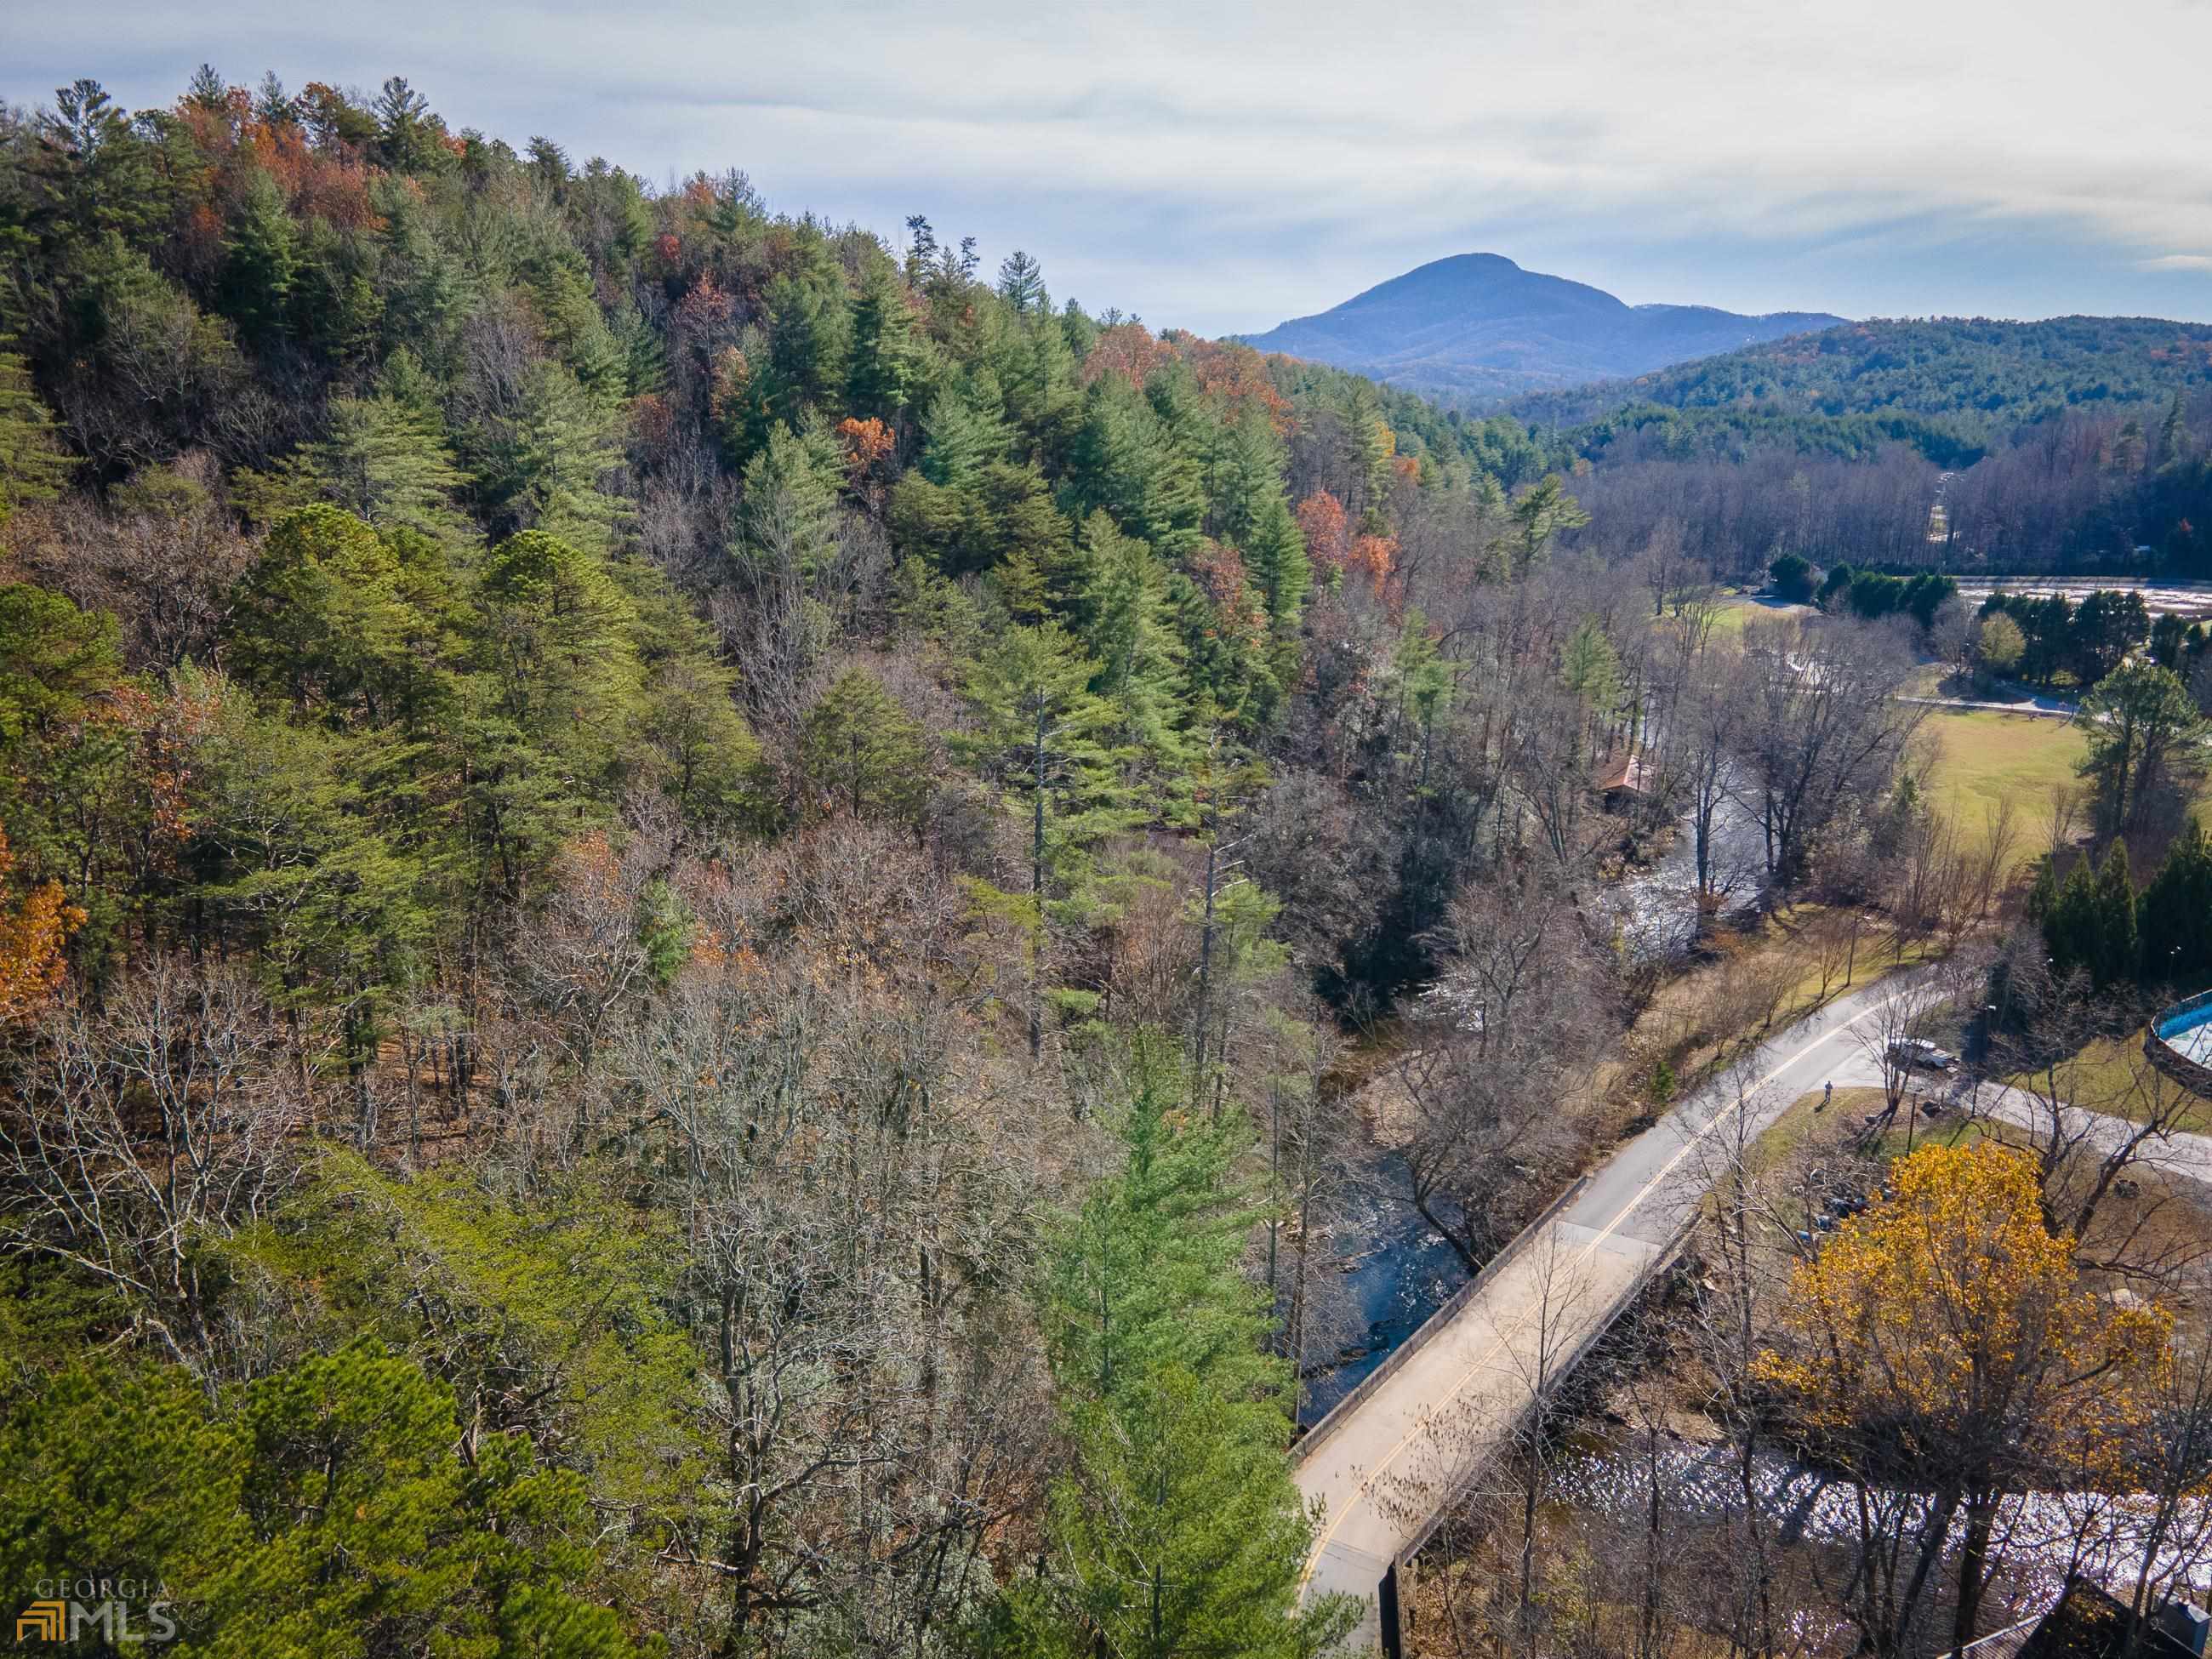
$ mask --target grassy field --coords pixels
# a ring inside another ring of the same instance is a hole
[[[1788,605],[1764,603],[1745,596],[1736,596],[1723,601],[1714,615],[1713,629],[1716,636],[1741,635],[1748,623],[1754,620],[1774,620],[1796,615],[1816,615],[1815,608],[1810,605]]]
[[[1971,847],[1987,846],[1989,811],[2001,800],[2011,801],[2014,821],[2015,859],[2021,865],[2032,861],[2045,846],[2048,809],[2054,786],[2080,787],[2077,769],[2087,750],[2080,728],[2060,719],[1978,710],[1936,710],[1923,726],[1936,746],[1931,782],[1936,807],[1951,820],[1962,841]]]
[[[1886,1093],[1877,1086],[1849,1086],[1837,1090],[1829,1103],[1818,1090],[1802,1096],[1754,1142],[1747,1161],[1752,1173],[1758,1175],[1781,1169],[1805,1157],[1841,1158],[1847,1148],[1857,1154],[1864,1118],[1886,1106]],[[1913,1147],[1933,1141],[1948,1145],[1970,1144],[1982,1136],[1984,1127],[1954,1109],[1934,1118],[1905,1111],[1864,1154],[1886,1163],[1905,1154],[1909,1139]]]
[[[2059,1067],[2058,1087],[2074,1104],[2088,1110],[2139,1121],[2167,1112],[2175,1100],[2186,1100],[2185,1091],[2146,1066],[2142,1052],[2145,1028],[2139,1028],[2124,1037],[2094,1040]],[[2212,1132],[2212,1102],[2189,1103],[2173,1121],[2179,1128],[2198,1133]],[[2046,1073],[2038,1073],[2007,1079],[2012,1086],[2039,1091],[2050,1085]]]

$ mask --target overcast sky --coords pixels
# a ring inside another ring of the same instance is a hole
[[[520,143],[539,132],[660,182],[699,168],[743,167],[776,209],[855,220],[897,240],[906,214],[926,212],[946,240],[975,234],[989,265],[1018,245],[1042,258],[1053,294],[1210,333],[1263,329],[1442,255],[1488,250],[1642,301],[1869,314],[2127,313],[2212,320],[2212,117],[2203,76],[2212,52],[2212,0],[2124,0],[2103,7],[2032,0],[1545,0],[1540,3],[1402,0],[1376,17],[1357,5],[1170,0],[1055,8],[1046,0],[934,0],[934,3],[521,5],[431,0],[318,4],[315,0],[6,0],[0,22],[0,97],[37,105],[64,81],[90,75],[132,106],[170,103],[203,59],[234,82],[321,80],[367,89],[403,73],[450,122]]]

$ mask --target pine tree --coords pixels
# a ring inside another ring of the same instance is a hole
[[[266,474],[242,473],[236,487],[240,498],[253,516],[268,523],[291,507],[326,501],[374,526],[398,526],[450,544],[465,538],[470,527],[456,500],[465,479],[452,461],[435,418],[388,394],[332,400],[328,431]]]
[[[1304,538],[1279,490],[1260,511],[1243,549],[1245,563],[1269,615],[1279,629],[1287,629],[1296,626],[1311,580],[1311,570]]]
[[[1171,778],[1180,773],[1183,746],[1182,727],[1187,714],[1181,643],[1167,623],[1164,574],[1149,547],[1119,532],[1103,512],[1095,512],[1082,529],[1090,579],[1085,641],[1099,665],[1094,688],[1117,709],[1125,741],[1139,748]]]
[[[763,374],[763,391],[767,417],[799,428],[817,405],[824,405],[845,384],[850,362],[852,320],[841,274],[827,262],[777,278],[768,292],[769,350]]]
[[[1589,518],[1572,495],[1566,493],[1558,476],[1550,474],[1512,503],[1510,516],[1515,527],[1512,553],[1512,574],[1525,576],[1544,560],[1556,535],[1587,525]]]
[[[1034,934],[1030,1038],[1032,1058],[1042,1052],[1042,953],[1050,890],[1076,874],[1082,855],[1098,841],[1136,821],[1119,774],[1126,755],[1109,745],[1118,719],[1115,709],[1091,690],[1098,666],[1057,624],[1009,629],[971,667],[964,687],[978,729],[955,740],[958,745],[1030,817],[1031,877],[1028,920]]]
[[[2094,873],[2087,859],[2079,859],[2051,899],[2043,917],[2042,929],[2054,976],[2063,979],[2078,970],[2094,975],[2101,957],[2102,927]]]
[[[2095,783],[2101,824],[2108,833],[2117,834],[2136,826],[2152,796],[2154,787],[2173,762],[2193,759],[2189,743],[2205,723],[2185,685],[2173,671],[2149,663],[2132,663],[2104,678],[2082,700],[2082,721],[2088,748],[2080,770]]]
[[[838,806],[856,817],[878,816],[918,829],[927,790],[927,749],[923,730],[873,675],[857,666],[842,673],[803,718],[800,743],[802,763],[810,782]]]
[[[372,724],[424,720],[440,705],[441,690],[435,660],[439,623],[417,603],[417,592],[394,548],[368,525],[333,507],[319,504],[295,510],[279,520],[264,539],[260,556],[234,591],[228,661],[244,683],[287,700],[299,714],[318,714],[334,722],[357,718]]]
[[[998,274],[997,292],[1018,315],[1049,312],[1050,301],[1044,286],[1041,264],[1028,253],[1018,248],[1003,261]]]
[[[829,563],[834,551],[842,458],[833,438],[816,428],[799,432],[780,424],[770,428],[765,441],[745,466],[739,519],[740,538],[732,550],[744,568],[757,574],[789,569],[807,580]]]
[[[884,263],[872,262],[852,306],[851,349],[846,400],[856,416],[896,422],[910,403],[919,371],[906,290],[893,269]]]
[[[269,173],[257,170],[252,176],[225,246],[225,263],[222,284],[222,310],[249,340],[265,341],[284,333],[300,264],[291,222],[282,191]]]
[[[496,687],[500,711],[517,729],[552,750],[586,788],[606,782],[628,730],[641,714],[642,673],[634,640],[635,608],[597,556],[542,531],[526,531],[507,540],[488,556],[478,590],[484,623],[481,647]]]
[[[2132,980],[2141,961],[2136,919],[2137,907],[2124,841],[2115,838],[2098,872],[2095,884],[2096,933],[2092,968],[2093,979],[2101,991]]]
[[[958,489],[974,483],[986,464],[1006,459],[1012,436],[1003,422],[981,398],[953,386],[939,392],[922,420],[923,445],[920,470],[928,481],[941,487]]]
[[[605,404],[587,393],[568,368],[543,362],[532,372],[526,386],[511,453],[513,484],[510,501],[521,525],[593,551],[609,550],[629,512],[623,500],[603,490],[604,479],[623,464],[616,416]]]
[[[2146,985],[2197,989],[2212,975],[2212,842],[2200,820],[2192,819],[2173,842],[2160,867],[2142,893],[2137,910],[2141,981]]]
[[[0,529],[4,529],[12,509],[17,505],[52,500],[76,462],[60,448],[52,416],[34,391],[24,360],[14,354],[0,352]]]
[[[1120,1175],[1100,1183],[1054,1245],[1046,1309],[1048,1340],[1076,1465],[1052,1492],[1043,1576],[1018,1586],[1009,1601],[1012,1628],[986,1649],[1075,1658],[1103,1651],[1152,1659],[1218,1651],[1269,1659],[1304,1659],[1340,1641],[1358,1616],[1350,1598],[1328,1598],[1298,1607],[1299,1577],[1310,1537],[1281,1448],[1280,1399],[1289,1379],[1284,1364],[1264,1352],[1265,1302],[1238,1269],[1251,1213],[1228,1173],[1237,1147],[1226,1130],[1165,1115],[1170,1070],[1139,1053],[1139,1092],[1121,1128],[1127,1150]]]

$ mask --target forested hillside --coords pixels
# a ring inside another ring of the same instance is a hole
[[[1535,425],[1582,425],[1626,407],[1747,411],[1780,421],[1793,417],[1919,416],[1967,440],[2085,406],[2166,402],[2177,390],[2188,394],[2212,385],[2212,325],[2136,318],[2073,317],[2026,323],[1974,319],[1875,319],[1753,345],[1630,380],[1516,399],[1510,411]]]
[[[1579,513],[1517,425],[1455,420],[1361,380],[1056,304],[1022,253],[995,270],[917,217],[904,245],[769,209],[735,173],[657,192],[609,163],[451,130],[400,80],[371,100],[201,75],[173,107],[126,113],[88,81],[0,122],[0,1559],[21,1582],[60,1562],[168,1583],[195,1653],[1311,1653],[1339,1612],[1292,1607],[1305,1531],[1284,1462],[1296,1372],[1333,1344],[1310,1253],[1346,1130],[1334,1068],[1343,1030],[1431,970],[1458,884],[1522,846],[1521,793],[1551,795],[1553,841],[1580,861],[1600,840],[1588,763],[1623,716],[1609,625],[1640,652],[1650,630],[1596,573],[1548,556]]]
[[[1736,456],[1577,442],[1055,298],[1021,252],[988,268],[921,216],[890,247],[869,230],[772,210],[739,173],[650,186],[547,139],[454,132],[400,79],[372,98],[201,72],[173,106],[118,110],[91,81],[0,119],[0,1583],[61,1572],[156,1587],[181,1632],[170,1651],[245,1658],[1316,1659],[1352,1610],[1297,1603],[1312,1541],[1287,1449],[1320,1380],[1377,1338],[1347,1269],[1375,1251],[1385,1190],[1456,1273],[1474,1272],[1632,1125],[1783,1018],[1816,958],[1823,998],[1875,961],[1918,960],[2002,913],[2013,832],[1992,818],[1985,847],[1930,810],[1922,709],[1894,694],[1933,648],[1986,672],[2044,672],[2112,710],[2082,811],[2100,843],[2134,850],[2159,887],[2202,887],[2191,637],[2150,627],[2139,605],[2002,601],[1968,618],[1953,586],[1864,568],[1928,558],[1933,465],[1891,446],[1869,463],[1756,445]],[[2124,534],[2129,502],[2197,511],[2212,411],[2187,402],[2109,434],[2078,414],[2024,429],[1988,512],[2036,509],[2036,444],[2078,517]],[[2015,966],[2090,965],[2005,982],[2019,1011],[2087,1004],[2080,985],[2138,989],[2203,965],[2148,922],[2133,930],[2126,850],[2040,890]],[[1714,574],[1783,563],[1826,612],[1744,623]],[[1802,936],[1776,940],[1753,896],[1799,906]],[[1852,537],[1895,550],[1863,562],[1847,586],[1831,556]]]
[[[2070,318],[2043,323],[1869,322],[1739,351],[1645,377],[1514,404],[1559,464],[1577,455],[1595,473],[1584,493],[1608,552],[1677,536],[1717,568],[1750,574],[1753,548],[1831,563],[2016,573],[2061,570],[2201,580],[2212,575],[2203,528],[2212,515],[2212,326],[2130,319]]]

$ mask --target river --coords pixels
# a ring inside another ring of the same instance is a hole
[[[1401,1158],[1369,1140],[1357,1152],[1352,1188],[1329,1231],[1352,1333],[1339,1361],[1309,1375],[1299,1414],[1300,1423],[1310,1425],[1368,1376],[1468,1279],[1464,1263],[1435,1234],[1404,1196],[1410,1188]],[[1697,941],[1699,926],[1694,840],[1686,819],[1668,850],[1650,864],[1633,870],[1603,894],[1604,906],[1632,960],[1674,961],[1686,955]],[[1713,861],[1716,883],[1725,894],[1722,915],[1739,914],[1756,904],[1765,864],[1765,842],[1756,818],[1732,799],[1724,799],[1715,817]]]

